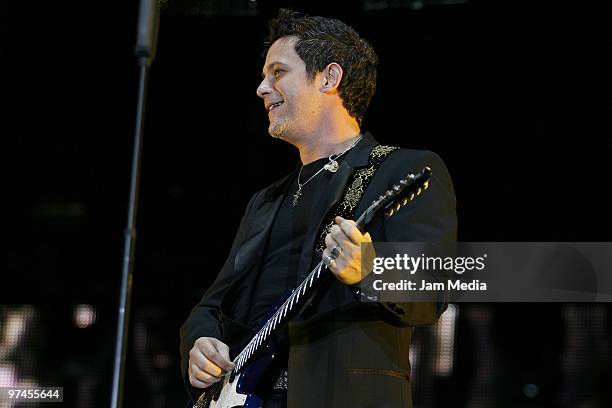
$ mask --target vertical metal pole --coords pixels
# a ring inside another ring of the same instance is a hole
[[[122,407],[127,345],[132,287],[132,282],[136,236],[136,220],[139,188],[140,182],[140,168],[142,145],[142,140],[149,64],[146,58],[140,58],[140,74],[137,113],[132,164],[127,226],[125,232],[124,254],[118,317],[113,376],[111,404],[111,408],[118,408]]]

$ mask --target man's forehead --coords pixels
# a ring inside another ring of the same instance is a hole
[[[295,37],[281,37],[272,44],[268,50],[266,56],[266,65],[269,64],[275,60],[284,60],[284,62],[288,62],[287,59],[292,57],[292,56],[296,55],[294,46],[295,42]]]

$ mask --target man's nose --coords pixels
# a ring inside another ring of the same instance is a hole
[[[263,98],[271,92],[271,89],[266,79],[263,79],[259,85],[256,90],[257,95],[261,98]]]

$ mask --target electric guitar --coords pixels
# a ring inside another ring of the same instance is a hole
[[[255,408],[261,407],[262,401],[255,393],[255,388],[263,374],[273,361],[274,355],[272,340],[316,290],[322,280],[322,275],[327,270],[322,259],[299,286],[292,291],[282,303],[273,311],[268,319],[262,324],[260,329],[233,360],[235,366],[232,371],[225,374],[221,380],[207,388],[199,397],[193,408],[230,408],[234,407]],[[428,188],[431,171],[430,167],[425,167],[418,175],[409,174],[371,204],[356,221],[357,227],[363,232],[374,216],[382,211],[387,216],[391,216]]]

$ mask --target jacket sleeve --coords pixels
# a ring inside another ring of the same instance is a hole
[[[181,370],[184,381],[191,393],[196,389],[191,387],[187,377],[189,358],[189,351],[193,346],[195,341],[200,337],[213,337],[221,340],[221,331],[219,318],[219,314],[221,302],[225,293],[234,281],[235,274],[234,265],[234,261],[236,254],[248,231],[250,219],[249,215],[257,194],[255,194],[251,199],[242,218],[236,235],[229,254],[215,281],[204,294],[201,300],[191,311],[187,319],[180,328],[180,342]]]
[[[434,247],[445,248],[453,248],[456,242],[457,230],[456,201],[453,185],[447,167],[438,155],[429,151],[419,151],[416,159],[407,155],[405,151],[400,150],[392,155],[387,159],[394,175],[387,179],[392,184],[398,181],[391,178],[400,178],[404,175],[395,169],[401,167],[405,172],[407,163],[410,171],[417,172],[428,165],[432,170],[432,175],[427,190],[392,217],[384,217],[381,241],[390,242],[418,242],[434,244]],[[445,296],[441,295],[437,302],[381,302],[377,304],[398,320],[400,324],[413,326],[434,324],[447,307]],[[378,237],[372,237],[376,241]]]

